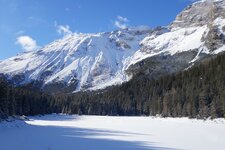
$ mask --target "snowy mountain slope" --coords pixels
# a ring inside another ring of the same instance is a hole
[[[127,78],[123,72],[128,63],[127,59],[131,56],[140,48],[139,43],[148,33],[150,29],[144,30],[140,30],[130,29],[128,30],[114,31],[110,33],[86,34],[75,34],[69,35],[60,40],[55,41],[52,43],[37,51],[24,53],[6,60],[0,63],[1,73],[5,74],[17,84],[25,84],[36,80],[41,82],[45,85],[50,85],[56,83],[67,85],[73,85],[75,90],[88,89],[86,88],[95,89],[103,88],[113,84],[120,83],[127,80]]]
[[[194,3],[188,7],[178,15],[173,23],[167,27],[159,27],[153,30],[142,28],[127,29],[105,33],[89,34],[74,34],[67,36],[62,39],[53,42],[37,51],[24,53],[0,62],[0,73],[5,75],[16,84],[24,84],[33,83],[37,86],[50,91],[60,89],[65,89],[70,91],[91,90],[99,89],[116,84],[122,83],[129,80],[135,74],[143,70],[152,76],[156,76],[159,74],[166,74],[179,71],[189,67],[206,57],[225,51],[225,1],[221,0],[203,0]]]
[[[152,34],[143,39],[141,42],[142,47],[132,56],[132,60],[128,68],[128,72],[135,72],[135,74],[142,73],[152,76],[156,76],[161,75],[167,73],[173,73],[186,68],[189,68],[198,62],[199,62],[205,58],[219,53],[225,51],[225,1],[221,0],[203,0],[192,4],[189,6],[182,12],[177,16],[175,21],[169,26],[167,31],[163,34],[157,35]]]
[[[146,58],[161,54],[166,55],[172,55],[183,52],[188,51],[197,50],[199,51],[198,56],[200,53],[211,54],[216,54],[225,50],[223,46],[225,45],[225,1],[221,0],[203,0],[193,4],[189,6],[182,12],[177,16],[175,21],[168,27],[168,32],[161,35],[152,35],[148,36],[141,42],[142,48],[134,54],[133,59],[133,64]]]

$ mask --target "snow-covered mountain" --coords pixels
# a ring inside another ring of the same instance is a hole
[[[225,0],[203,0],[194,3],[188,7],[178,15],[173,23],[167,27],[159,27],[151,30],[144,28],[133,28],[104,33],[90,34],[72,34],[53,42],[37,51],[23,53],[16,56],[0,62],[0,73],[5,75],[16,84],[26,84],[31,83],[47,90],[62,89],[68,88],[71,91],[77,91],[89,89],[92,90],[104,88],[115,84],[119,84],[129,80],[135,73],[143,70],[152,76],[161,73],[170,73],[182,70],[193,65],[196,61],[200,61],[206,56],[210,56],[225,51]]]
[[[9,79],[13,80],[17,84],[26,84],[35,81],[40,81],[42,86],[51,88],[53,84],[59,86],[71,86],[74,90],[91,89],[97,89],[126,81],[127,77],[124,72],[128,66],[130,61],[130,57],[140,48],[139,44],[143,38],[147,36],[150,31],[149,29],[132,28],[134,29],[128,29],[104,33],[90,34],[72,34],[67,36],[62,39],[53,42],[37,51],[27,52],[8,59],[0,63],[0,72],[7,75]]]
[[[140,50],[135,53],[134,58],[140,61],[140,59],[144,59],[148,57],[162,53],[173,55],[179,53],[187,51],[196,50],[200,53],[213,54],[217,54],[225,49],[224,45],[225,45],[225,0],[203,0],[193,4],[189,6],[182,12],[177,16],[175,20],[172,24],[168,26],[168,32],[161,35],[151,35],[142,40],[141,44],[143,45]]]
[[[187,69],[206,58],[210,57],[219,53],[225,51],[225,0],[203,0],[194,3],[186,8],[179,14],[177,16],[174,22],[173,22],[167,27],[167,31],[160,35],[156,34],[151,34],[143,39],[140,44],[141,44],[141,48],[133,55],[132,59],[132,63],[128,69],[128,73],[134,74],[143,73],[154,78],[159,75],[163,75],[176,72],[185,69]]]

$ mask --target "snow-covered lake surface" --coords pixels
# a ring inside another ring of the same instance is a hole
[[[165,150],[180,150],[178,149],[186,150],[225,150],[225,120],[221,119],[210,121],[212,120],[207,120],[207,121],[183,118],[166,118],[140,117],[119,117],[97,116],[58,115],[55,114],[51,115],[31,117],[29,121],[0,122],[0,149],[3,150]]]

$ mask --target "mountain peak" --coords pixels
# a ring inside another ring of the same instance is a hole
[[[170,26],[170,28],[180,28],[197,26],[201,26],[206,25],[211,22],[213,22],[216,18],[221,17],[225,18],[225,1],[221,0],[203,0],[194,3],[185,8],[180,14],[178,14],[175,20]]]

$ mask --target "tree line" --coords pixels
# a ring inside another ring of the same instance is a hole
[[[152,80],[148,76],[139,74],[130,81],[119,86],[110,87],[104,90],[92,92],[83,92],[72,95],[68,97],[62,109],[64,113],[79,114],[109,115],[160,115],[164,117],[181,117],[183,116],[193,118],[205,118],[210,117],[212,118],[225,117],[225,54],[219,55],[215,58],[206,60],[199,64],[187,70],[171,75],[163,76],[156,80]]]
[[[210,117],[212,118],[225,117],[225,53],[214,58],[209,59],[185,71],[170,75],[164,76],[154,80],[143,74],[140,74],[136,76],[128,82],[121,85],[109,87],[103,90],[81,92],[73,94],[64,94],[51,95],[38,91],[28,89],[30,88],[15,87],[7,83],[4,79],[0,79],[0,118],[6,118],[7,116],[20,115],[32,115],[54,113],[82,114],[91,115],[152,115],[150,116],[160,115],[164,117],[177,117],[204,118]]]
[[[44,93],[32,90],[27,89],[29,88],[17,87],[11,85],[7,82],[5,78],[0,78],[0,118],[4,119],[8,117],[8,116],[23,115],[32,115],[45,114],[54,112],[53,107],[52,102],[54,102],[52,96]]]

